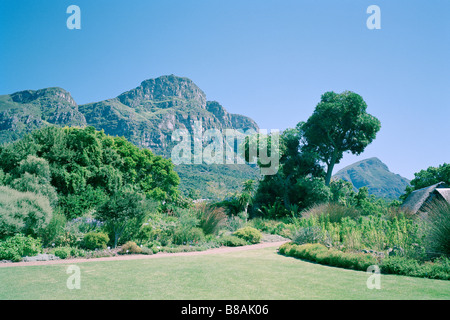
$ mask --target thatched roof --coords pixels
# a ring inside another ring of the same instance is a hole
[[[441,195],[443,199],[444,199],[448,202],[450,203],[450,188],[439,188],[434,191],[438,192]]]
[[[406,209],[414,213],[416,213],[422,210],[425,204],[426,204],[435,198],[440,198],[441,197],[450,203],[450,188],[444,188],[446,183],[441,182],[434,185],[417,190],[412,192],[404,202],[402,206],[403,209]]]

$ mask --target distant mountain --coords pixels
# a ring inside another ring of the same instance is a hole
[[[86,126],[86,120],[83,114],[79,111],[78,106],[75,102],[70,93],[60,88],[47,88],[39,90],[27,90],[18,92],[8,95],[0,95],[0,143],[11,142],[21,138],[27,133],[47,125],[70,126]]]
[[[172,147],[179,142],[172,142],[171,136],[175,129],[187,129],[192,137],[195,123],[201,121],[203,131],[210,129],[217,129],[221,131],[225,129],[258,130],[257,124],[251,119],[241,115],[228,113],[217,101],[208,101],[204,92],[190,79],[169,75],[143,81],[138,87],[125,92],[114,98],[98,102],[78,105],[66,90],[59,88],[48,88],[35,91],[29,90],[0,96],[0,143],[15,141],[31,131],[48,125],[67,126],[92,126],[110,135],[124,137],[139,147],[150,148],[154,153],[170,158]],[[202,164],[197,165],[184,164],[175,167],[181,178],[180,188],[185,194],[196,189],[201,197],[211,198],[218,194],[239,190],[243,181],[247,179],[256,179],[259,174],[256,167],[245,164],[213,165]],[[230,146],[224,143],[224,147],[236,151],[236,146]]]
[[[169,156],[174,144],[171,140],[171,136],[174,129],[187,129],[193,137],[195,121],[201,121],[203,130],[214,129],[222,130],[227,129],[258,129],[257,124],[251,119],[242,115],[230,114],[216,101],[207,101],[205,93],[189,79],[170,75],[144,81],[136,88],[121,94],[115,98],[79,106],[80,111],[85,115],[88,124],[93,126],[99,130],[103,129],[107,134],[123,136],[138,146],[149,148],[158,154]]]
[[[362,187],[367,187],[370,194],[389,200],[396,199],[405,192],[405,188],[409,185],[409,180],[397,174],[390,172],[388,167],[382,161],[375,157],[354,163],[338,171],[333,177],[335,179],[342,179],[350,182],[354,187],[355,191]]]

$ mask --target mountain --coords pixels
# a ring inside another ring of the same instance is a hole
[[[77,104],[68,92],[60,88],[48,88],[39,90],[27,90],[18,92],[8,95],[0,95],[0,143],[7,142],[11,142],[21,138],[27,133],[47,125],[70,126],[78,126],[82,127],[87,125],[85,117],[80,111]]]
[[[405,192],[405,188],[409,185],[409,180],[397,174],[390,172],[388,167],[382,161],[375,157],[357,162],[338,171],[333,177],[333,179],[341,179],[351,182],[356,192],[360,187],[367,187],[370,194],[389,200],[396,199]]]
[[[144,81],[136,88],[121,94],[115,98],[79,106],[80,111],[85,115],[88,124],[111,135],[123,136],[138,146],[148,148],[158,154],[169,156],[174,144],[171,140],[172,132],[176,129],[187,129],[193,137],[195,122],[201,121],[203,131],[210,129],[241,129],[246,130],[250,129],[257,130],[259,126],[251,119],[242,115],[230,114],[216,101],[207,101],[205,93],[189,79],[170,75]]]
[[[49,125],[66,126],[92,126],[99,130],[104,130],[106,134],[125,137],[137,146],[150,149],[157,154],[170,158],[173,147],[179,142],[171,140],[174,129],[186,129],[193,138],[195,124],[201,123],[203,132],[209,129],[218,129],[221,133],[225,129],[250,130],[258,130],[257,124],[251,119],[241,115],[228,113],[224,107],[215,101],[208,101],[204,92],[190,79],[169,75],[143,81],[140,85],[113,98],[102,101],[81,105],[77,104],[68,92],[60,88],[48,88],[35,91],[28,90],[0,96],[0,143],[13,141],[36,129]],[[199,197],[210,198],[240,189],[243,181],[249,179],[258,179],[259,173],[255,165],[239,164],[211,165],[203,164],[183,164],[174,166],[181,179],[180,188],[185,195],[195,189]],[[225,150],[237,151],[237,146],[228,144],[224,141]],[[203,140],[202,145],[206,145],[209,141]]]

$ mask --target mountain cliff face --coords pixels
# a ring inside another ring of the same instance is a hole
[[[138,146],[152,149],[156,153],[169,156],[173,146],[171,139],[172,132],[176,129],[186,129],[193,135],[195,121],[201,121],[203,130],[214,129],[222,130],[227,128],[248,130],[253,129],[257,131],[258,127],[254,121],[247,117],[229,113],[217,102],[208,102],[203,91],[199,88],[188,78],[182,78],[170,75],[144,81],[136,88],[121,94],[115,98],[103,101],[79,106],[81,112],[85,115],[87,123],[98,129],[103,129],[107,134],[123,136]]]
[[[218,102],[208,101],[204,92],[189,79],[170,75],[144,81],[137,87],[110,99],[78,106],[68,92],[60,88],[48,88],[35,91],[28,90],[6,95],[0,96],[0,143],[17,140],[33,130],[47,125],[70,126],[92,126],[110,135],[124,137],[139,147],[148,148],[159,155],[170,157],[172,148],[178,142],[172,142],[171,136],[175,129],[187,129],[193,138],[195,123],[201,121],[203,131],[210,129],[217,129],[221,131],[225,129],[257,130],[259,126],[251,119],[241,115],[228,113]],[[186,194],[191,189],[198,190],[200,196],[210,198],[218,189],[230,191],[239,190],[243,180],[256,178],[258,174],[257,167],[245,165],[202,165],[181,165],[176,167],[181,179],[180,187]],[[234,148],[226,144],[225,148]]]
[[[356,192],[360,187],[367,187],[370,194],[389,200],[396,199],[405,192],[405,188],[409,185],[409,180],[397,174],[390,172],[388,167],[380,160],[374,157],[354,163],[338,171],[333,177],[333,179],[341,179],[351,182]]]
[[[79,111],[78,106],[69,93],[63,89],[59,88],[48,88],[39,90],[27,90],[7,95],[0,95],[0,143],[13,141],[22,137],[27,133],[47,125],[70,126],[86,126],[86,120],[83,114]]]

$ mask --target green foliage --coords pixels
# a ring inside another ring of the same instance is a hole
[[[225,209],[215,206],[210,205],[204,202],[202,202],[195,206],[195,210],[197,214],[199,221],[199,225],[203,230],[204,234],[216,234],[221,226],[225,223],[227,217],[225,213]]]
[[[413,191],[436,184],[443,181],[446,185],[450,186],[450,164],[445,163],[436,167],[429,166],[426,170],[422,170],[414,174],[415,178],[409,183],[412,185],[407,187],[405,193],[399,198],[404,201]]]
[[[89,250],[102,249],[106,249],[108,243],[110,239],[109,239],[108,235],[102,232],[90,232],[86,234],[85,234],[81,244],[84,248]]]
[[[93,127],[79,128],[68,128],[46,127],[35,131],[20,140],[0,148],[0,156],[2,160],[0,167],[3,172],[3,176],[10,175],[15,187],[34,191],[48,196],[53,204],[54,194],[52,187],[57,192],[59,205],[68,218],[75,218],[96,207],[99,203],[103,203],[127,184],[131,184],[138,191],[152,198],[168,202],[175,201],[178,197],[178,189],[179,179],[174,169],[171,161],[155,155],[147,149],[140,149],[124,138],[107,136],[103,131],[96,131]]]
[[[388,257],[382,260],[380,267],[383,273],[397,274],[416,277],[425,277],[435,279],[450,280],[450,260],[445,258],[438,259],[432,262],[419,263],[417,260],[405,257],[393,256],[395,257]]]
[[[282,254],[319,263],[337,267],[348,268],[357,270],[366,271],[369,266],[378,264],[377,258],[369,254],[343,252],[335,249],[329,249],[323,245],[318,243],[314,244],[307,244],[299,245],[290,243],[286,243],[279,248],[279,252]]]
[[[131,241],[129,241],[122,245],[120,251],[117,253],[122,254],[137,254],[142,253],[142,248],[138,246],[135,242]]]
[[[61,259],[65,259],[70,256],[70,252],[71,252],[70,248],[64,247],[58,247],[51,250],[52,255],[53,254]]]
[[[219,238],[219,243],[224,246],[233,247],[242,246],[247,245],[247,241],[239,237],[231,235],[226,235]]]
[[[342,248],[347,251],[357,251],[368,248],[382,252],[389,248],[400,247],[404,250],[404,254],[417,257],[418,252],[417,247],[423,243],[423,235],[419,222],[402,215],[387,218],[382,213],[374,214],[367,216],[354,216],[350,215],[346,216],[344,211],[333,218],[333,215],[320,213],[315,207],[316,212],[311,212],[306,216],[296,220],[296,227],[299,229],[309,227],[314,227],[328,236],[324,239],[330,239],[333,247]],[[352,208],[348,211],[352,212]]]
[[[65,227],[67,222],[65,215],[59,212],[54,212],[50,221],[48,225],[40,232],[40,236],[45,246],[56,242],[63,236]]]
[[[414,174],[415,178],[411,181],[411,185],[415,188],[413,189],[416,190],[433,185],[440,182],[443,182],[450,186],[450,164],[445,163],[436,167],[431,166],[425,170],[422,170]]]
[[[293,243],[298,244],[315,243],[319,243],[327,246],[331,246],[331,239],[329,235],[326,231],[319,227],[315,226],[310,226],[301,228],[293,235],[292,239]]]
[[[328,203],[316,204],[301,213],[301,217],[306,218],[313,217],[320,218],[318,217],[325,218],[330,222],[341,222],[342,218],[349,217],[353,219],[357,218],[362,214],[359,210],[354,207],[350,206],[346,206],[338,203],[332,202]]]
[[[201,243],[205,241],[205,235],[203,231],[203,229],[195,227],[191,228],[185,228],[179,227],[175,232],[173,238],[173,243],[177,245],[196,244]]]
[[[204,241],[205,237],[203,230],[204,229],[198,228],[200,222],[197,217],[196,213],[188,209],[181,209],[177,211],[178,217],[177,226],[174,231],[173,238],[173,243],[179,245],[200,242]]]
[[[105,227],[112,233],[114,241],[114,247],[116,247],[120,238],[126,227],[130,227],[134,226],[134,230],[137,232],[146,216],[146,209],[145,196],[131,189],[124,189],[117,192],[106,202],[99,207],[95,215],[96,218],[105,223]]]
[[[303,135],[306,140],[308,148],[319,156],[322,162],[327,165],[327,174],[325,183],[328,187],[330,183],[333,169],[335,164],[339,162],[343,157],[343,153],[348,151],[353,154],[358,155],[362,153],[367,145],[373,141],[381,127],[380,121],[376,118],[366,112],[367,106],[363,99],[359,94],[348,91],[339,94],[332,92],[326,92],[321,96],[321,100],[316,107],[314,112],[302,127]]]
[[[41,230],[47,226],[51,218],[53,211],[47,198],[41,195],[29,192],[20,192],[5,186],[0,186],[0,238],[2,237],[11,236],[17,233],[23,233],[26,235],[38,235]]]
[[[232,235],[241,238],[250,243],[255,244],[260,242],[262,238],[262,235],[260,231],[252,227],[247,226],[239,229],[235,231]]]
[[[226,229],[233,232],[240,228],[242,228],[246,223],[248,216],[249,215],[244,212],[240,212],[236,215],[233,215],[228,217],[226,221]]]
[[[301,128],[304,123],[299,123],[295,129],[289,129],[284,131],[280,137],[280,166],[275,175],[265,175],[259,184],[253,202],[254,212],[266,218],[279,218],[285,216],[290,215],[293,208],[297,208],[295,211],[306,208],[317,202],[323,202],[328,200],[331,195],[329,188],[325,185],[323,168],[319,164],[317,155],[304,148],[304,140]]]
[[[428,213],[425,217],[425,221],[426,235],[425,244],[428,254],[433,257],[444,255],[445,256],[450,257],[450,203],[443,201],[434,201],[428,205],[426,209]]]
[[[35,239],[30,236],[26,236],[19,233],[15,235],[6,239],[6,240],[0,242],[0,260],[11,260],[15,262],[19,261],[25,256],[33,256],[41,252],[41,248],[42,244],[39,239]]]

